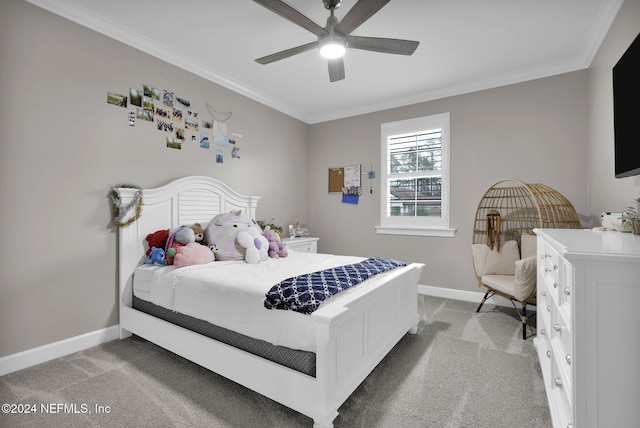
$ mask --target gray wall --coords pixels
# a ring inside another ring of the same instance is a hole
[[[640,197],[640,176],[618,179],[614,178],[614,138],[612,82],[612,68],[640,31],[640,0],[626,0],[618,14],[590,67],[588,85],[589,98],[588,155],[588,179],[589,211],[598,215],[604,211],[623,211],[632,204],[633,199]]]
[[[0,248],[0,357],[117,324],[116,233],[111,225],[107,197],[110,187],[124,181],[151,188],[183,175],[198,174],[219,178],[241,193],[263,196],[257,211],[258,220],[274,218],[283,226],[297,218],[307,218],[307,125],[196,76],[20,0],[0,1],[0,80],[2,131],[0,135],[0,216],[6,226],[4,243]],[[234,112],[228,122],[230,131],[239,133],[240,159],[231,159],[227,149],[224,164],[215,163],[214,151],[201,149],[188,142],[181,151],[165,148],[165,134],[138,120],[135,128],[128,127],[127,110],[106,103],[107,90],[122,93],[146,83],[189,98],[201,117],[209,116],[204,102],[210,102],[217,110]]]
[[[283,225],[297,218],[309,225],[312,234],[320,237],[319,251],[347,254],[388,256],[427,263],[420,284],[477,292],[470,262],[471,221],[480,195],[491,184],[500,178],[515,177],[532,182],[543,182],[559,190],[572,201],[579,213],[589,220],[604,210],[621,209],[640,194],[640,178],[613,179],[613,136],[610,69],[635,36],[640,22],[640,2],[626,0],[590,70],[309,126],[187,72],[19,0],[0,1],[0,113],[3,126],[0,135],[0,214],[7,226],[7,237],[0,251],[0,357],[117,324],[116,242],[106,198],[110,186],[127,181],[151,188],[183,175],[201,174],[219,178],[242,193],[262,195],[257,217],[266,220],[274,216]],[[337,195],[327,194],[327,168],[356,164],[379,171],[380,123],[447,111],[451,112],[452,182],[452,226],[459,230],[454,238],[406,237],[375,234],[374,226],[378,224],[380,183],[374,179],[372,195],[368,193],[369,180],[364,180],[365,191],[358,205],[342,204]],[[205,102],[234,113],[229,122],[230,131],[240,133],[241,158],[216,165],[213,153],[189,145],[180,151],[164,148],[163,133],[142,124],[128,128],[126,110],[106,104],[106,91],[122,92],[143,82],[187,96],[202,115],[206,113]]]
[[[426,263],[420,284],[479,292],[471,263],[470,248],[473,218],[480,198],[486,189],[498,179],[514,177],[527,182],[547,184],[565,195],[580,214],[586,211],[587,74],[586,70],[543,79],[335,121],[312,125],[309,136],[310,170],[310,220],[314,233],[320,237],[319,250],[323,252],[391,256],[410,262]],[[341,204],[339,195],[327,193],[326,175],[329,167],[357,164],[380,171],[380,123],[444,112],[451,112],[451,227],[458,229],[454,238],[377,235],[373,226],[379,225],[380,205],[380,179],[374,180],[374,194],[368,193],[369,180],[364,180],[365,189],[358,205]]]

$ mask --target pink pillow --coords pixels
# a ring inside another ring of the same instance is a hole
[[[186,245],[179,248],[174,258],[173,264],[177,267],[183,267],[192,265],[209,263],[215,261],[215,257],[212,251],[208,247],[195,242],[191,242]]]

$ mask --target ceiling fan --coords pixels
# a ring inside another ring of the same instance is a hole
[[[359,0],[339,22],[333,11],[340,6],[341,0],[323,0],[325,8],[330,11],[330,15],[327,19],[325,28],[320,26],[287,4],[279,0],[253,0],[275,13],[317,35],[317,41],[292,48],[256,59],[255,61],[261,64],[268,64],[312,49],[319,48],[320,54],[328,60],[329,77],[331,82],[339,81],[345,78],[344,63],[342,58],[347,48],[351,48],[386,53],[405,55],[411,55],[419,45],[418,41],[384,38],[352,36],[352,32],[386,5],[391,0]]]

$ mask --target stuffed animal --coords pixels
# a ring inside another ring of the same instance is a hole
[[[203,243],[204,239],[204,229],[201,225],[200,223],[195,223],[193,224],[188,226],[194,233],[195,238],[195,242]]]
[[[242,231],[252,227],[259,229],[259,227],[251,217],[242,214],[240,210],[219,214],[210,221],[205,229],[205,241],[215,254],[216,260],[226,261],[227,260],[245,260],[246,249],[237,242],[237,235]]]
[[[181,244],[182,245],[186,245],[191,242],[196,242],[196,238],[194,232],[190,227],[186,226],[182,226],[178,228],[171,231],[170,236],[173,235],[173,240]]]
[[[144,264],[151,264],[166,265],[167,263],[164,249],[155,247],[151,247],[149,255]]]
[[[263,232],[263,236],[267,239],[269,248],[268,253],[271,258],[275,258],[286,257],[288,253],[284,246],[278,238],[279,236],[273,229],[268,229]]]
[[[177,267],[181,267],[199,264],[206,264],[215,261],[215,257],[212,251],[207,247],[196,242],[191,242],[186,245],[181,247],[174,256],[173,264]]]
[[[167,260],[167,264],[174,265],[174,257],[177,253],[181,247],[191,242],[195,242],[195,235],[192,229],[186,226],[182,226],[175,229],[171,229],[165,245],[165,251]]]
[[[239,232],[237,236],[237,241],[245,250],[245,255],[244,260],[248,263],[254,264],[266,260],[269,256],[268,254],[269,244],[266,238],[260,233],[260,229],[256,223],[256,227],[249,227]]]
[[[160,248],[164,248],[166,244],[166,241],[169,235],[169,229],[162,229],[164,230],[159,230],[146,236],[146,240],[148,244],[148,248],[146,254],[148,257],[153,247]]]

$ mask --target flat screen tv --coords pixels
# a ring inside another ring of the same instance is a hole
[[[627,177],[640,174],[640,156],[638,152],[640,145],[640,33],[621,57],[613,69],[614,126],[615,168],[615,178]]]

